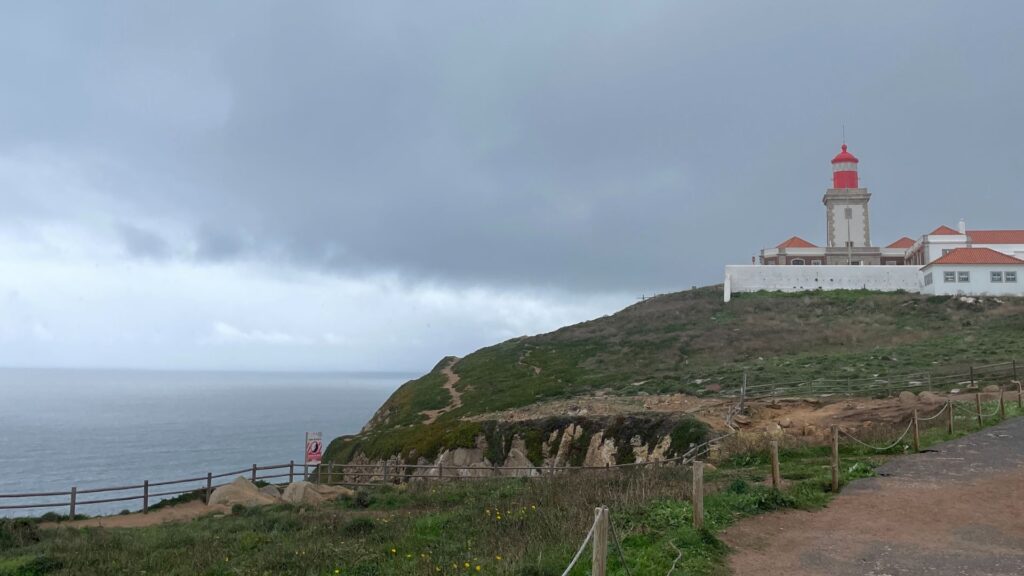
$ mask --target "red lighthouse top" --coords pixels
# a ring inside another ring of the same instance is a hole
[[[847,145],[844,143],[841,148],[841,152],[834,157],[831,162],[833,167],[833,188],[839,189],[850,188],[858,188],[858,176],[857,167],[859,160],[852,154],[847,151]]]

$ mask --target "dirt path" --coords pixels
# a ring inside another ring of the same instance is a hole
[[[442,374],[446,377],[446,381],[443,387],[447,390],[451,397],[449,405],[443,408],[435,410],[428,410],[420,413],[426,417],[423,424],[431,424],[441,415],[462,406],[461,393],[453,387],[459,380],[459,376],[453,372],[453,368],[460,359],[454,356],[451,361],[441,370]]]
[[[921,575],[936,576],[995,576],[1024,574],[1024,418],[1016,418],[975,434],[933,447],[932,451],[898,458],[879,468],[879,477],[855,481],[823,511],[809,513],[796,511],[764,515],[739,522],[723,534],[723,538],[734,550],[729,565],[736,576],[772,575],[885,576]]]

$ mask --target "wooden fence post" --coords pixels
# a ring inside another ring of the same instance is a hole
[[[208,472],[207,476],[206,487],[205,499],[205,503],[209,504],[212,492],[212,472]]]
[[[1006,416],[1005,409],[1004,392],[1002,388],[1000,388],[999,403],[1000,420],[1005,420]]]
[[[145,479],[143,486],[143,513],[146,514],[148,513],[149,503],[149,481]]]
[[[1018,381],[1018,408],[1024,408],[1024,390],[1022,390],[1022,384]]]
[[[919,425],[918,410],[914,408],[913,415],[913,419],[912,423],[913,427],[913,438],[914,448],[915,452],[920,452],[920,440]]]
[[[831,428],[832,435],[831,452],[831,488],[833,493],[837,493],[839,489],[839,430],[838,425],[833,424]]]
[[[704,511],[703,468],[703,461],[695,460],[692,465],[692,494],[693,516],[693,525],[695,529],[702,529],[704,524]]]
[[[295,465],[294,460],[291,460],[289,464],[289,484],[295,483],[294,482],[294,471]]]
[[[335,462],[331,461],[328,466],[328,478],[327,483],[331,485],[334,481],[334,470]]]
[[[781,478],[779,458],[779,445],[778,440],[771,440],[770,445],[771,473],[772,487],[775,489],[781,489]]]
[[[71,489],[70,500],[70,508],[69,519],[73,521],[76,515],[77,487],[73,486]]]
[[[1012,366],[1012,372],[1013,380],[1018,380],[1017,369],[1015,358],[1011,360]]]
[[[385,459],[383,466],[383,484],[387,484],[389,480],[389,462]]]
[[[974,370],[973,366],[970,366],[970,380],[971,386],[972,388],[976,387],[975,379],[974,374]]]
[[[952,436],[954,429],[954,408],[952,399],[947,399],[947,408],[948,412],[947,417],[947,433]]]
[[[595,525],[592,549],[592,576],[606,576],[608,539],[608,508],[603,506],[595,509]]]
[[[257,479],[257,465],[253,463],[251,470],[251,480],[254,484],[255,483]]]
[[[442,481],[444,476],[443,471],[443,463],[439,461],[438,468],[438,479]]]
[[[982,418],[981,401],[981,397],[980,393],[976,393],[976,403],[977,421],[980,428],[982,425]]]

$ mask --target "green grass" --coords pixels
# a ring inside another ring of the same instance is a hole
[[[664,574],[682,550],[677,574],[724,576],[727,549],[715,535],[742,518],[779,509],[816,510],[830,501],[829,447],[802,444],[799,439],[787,438],[780,452],[784,490],[776,491],[765,484],[770,469],[764,439],[751,437],[727,447],[729,455],[705,475],[705,528],[694,530],[688,470],[672,467],[618,471],[578,471],[547,479],[501,479],[439,483],[418,483],[405,487],[380,487],[320,508],[281,506],[237,510],[231,515],[141,529],[72,529],[40,530],[34,521],[0,521],[0,576],[48,574],[327,574],[384,576],[442,574],[559,575],[589,527],[594,507],[608,504],[614,529],[621,539],[624,555],[633,574]],[[844,442],[841,446],[841,484],[871,475],[878,465],[907,448],[903,445],[883,454]],[[922,445],[948,440],[942,418],[922,430]],[[957,437],[978,427],[970,416],[956,419]],[[612,554],[609,573],[618,576],[626,573],[619,559]],[[589,574],[588,553],[572,574]],[[1008,416],[1021,413],[1015,404],[1009,404]],[[993,416],[982,423],[986,427],[1000,420]],[[982,409],[992,411],[996,404],[989,402]]]
[[[928,297],[912,294],[851,291],[739,294],[731,303],[722,303],[720,288],[710,287],[656,297],[629,307],[616,314],[537,336],[514,339],[470,353],[455,365],[463,406],[441,416],[432,426],[421,426],[424,410],[442,408],[450,401],[440,370],[447,358],[428,374],[401,386],[378,413],[371,433],[339,440],[328,449],[328,461],[347,462],[361,451],[371,457],[437,454],[441,449],[472,445],[471,428],[459,419],[530,405],[540,401],[571,398],[600,390],[613,396],[681,392],[703,395],[708,384],[737,388],[746,372],[750,385],[819,379],[842,380],[926,373],[937,375],[966,372],[968,366],[1007,361],[1024,350],[1024,298],[987,299],[970,305],[954,297]]]

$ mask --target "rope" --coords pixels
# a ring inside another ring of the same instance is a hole
[[[584,540],[575,554],[570,563],[561,576],[568,576],[568,575],[574,567],[581,556],[583,551],[592,538],[596,525],[597,521],[595,518],[594,524],[593,522]]]
[[[947,404],[943,405],[942,409],[938,412],[932,416],[925,418],[918,416],[918,421],[927,421],[932,420],[938,417],[945,412],[945,411],[949,406],[948,402]]]
[[[671,566],[669,571],[667,572],[666,576],[671,576],[671,575],[675,569],[678,562],[682,557],[683,553],[673,542],[669,541],[669,545],[675,550],[676,550],[678,554]]]
[[[888,450],[898,445],[906,436],[912,428],[913,422],[910,422],[904,432],[896,441],[889,445],[881,448],[873,446],[862,441],[841,429],[840,432],[849,438],[866,447],[879,451],[883,451]]]
[[[613,539],[622,565],[625,571],[627,576],[631,576],[629,568],[624,556],[623,551],[615,530],[613,521],[611,523],[610,513],[608,522]]]

